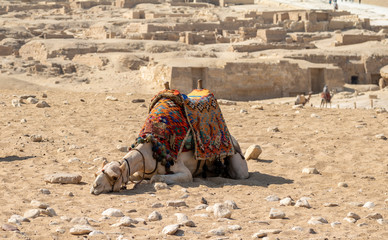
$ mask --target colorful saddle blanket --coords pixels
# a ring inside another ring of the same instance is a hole
[[[221,110],[214,95],[209,90],[205,89],[198,90],[198,89],[187,95],[187,97],[183,95],[184,99],[185,112],[191,128],[195,145],[195,158],[198,160],[208,160],[223,159],[223,158],[234,154],[234,150],[230,135],[222,114]]]
[[[139,134],[139,138],[145,138],[150,135],[163,145],[163,149],[158,149],[160,155],[168,161],[171,159],[176,161],[178,154],[182,152],[187,142],[193,137],[194,149],[196,160],[214,160],[218,158],[223,158],[234,154],[234,150],[230,136],[220,109],[214,95],[205,89],[203,90],[196,90],[187,96],[176,90],[164,90],[160,92],[151,100],[151,104],[149,110],[149,114]]]

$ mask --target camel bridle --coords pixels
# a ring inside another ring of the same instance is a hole
[[[112,181],[112,187],[111,192],[113,192],[115,184],[118,182],[121,177],[122,179],[123,185],[122,189],[126,189],[126,185],[127,185],[129,180],[134,183],[135,183],[134,188],[139,184],[145,179],[145,175],[147,174],[147,175],[155,173],[157,169],[158,165],[158,161],[157,160],[155,166],[154,170],[148,173],[146,173],[145,158],[143,153],[139,150],[135,148],[129,150],[132,151],[132,150],[136,151],[141,154],[143,165],[143,173],[141,181],[135,182],[131,180],[130,179],[130,165],[128,161],[128,159],[124,158],[123,159],[127,165],[128,168],[127,175],[128,173],[127,178],[128,179],[125,183],[123,180],[124,177],[121,171],[120,177],[115,180],[104,171],[106,170],[102,169],[101,171],[108,179],[111,184]],[[124,163],[123,162],[119,163],[120,165]]]

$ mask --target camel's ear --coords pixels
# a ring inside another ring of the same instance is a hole
[[[102,163],[102,167],[104,167],[108,162],[108,161],[104,159]]]

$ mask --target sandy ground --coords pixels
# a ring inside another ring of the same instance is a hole
[[[388,181],[387,140],[376,139],[375,135],[383,133],[387,136],[388,113],[378,114],[372,109],[322,109],[309,107],[295,110],[283,98],[264,105],[264,110],[251,109],[259,102],[239,102],[234,106],[222,106],[222,110],[230,131],[238,139],[244,151],[252,144],[259,144],[263,150],[259,160],[249,160],[250,178],[246,180],[214,179],[197,179],[192,183],[171,186],[171,190],[155,191],[150,183],[141,184],[136,190],[126,190],[117,194],[91,195],[89,191],[98,162],[92,160],[98,157],[105,157],[110,161],[118,160],[125,154],[115,149],[118,144],[129,145],[136,136],[146,116],[147,109],[139,103],[130,103],[133,98],[144,98],[148,102],[152,95],[118,93],[114,94],[72,91],[47,88],[21,82],[12,82],[1,76],[0,109],[0,164],[1,168],[0,179],[1,203],[0,224],[4,224],[14,214],[22,215],[28,210],[34,208],[30,204],[31,200],[36,200],[49,204],[59,215],[53,217],[41,216],[19,226],[20,233],[0,231],[0,239],[83,239],[69,234],[69,229],[75,225],[62,217],[87,217],[92,227],[105,233],[100,237],[87,237],[92,239],[251,239],[252,234],[264,229],[280,229],[281,234],[269,235],[270,239],[388,239],[388,225],[381,225],[375,220],[365,218],[369,214],[378,212],[388,220],[388,194],[386,185]],[[111,227],[119,218],[101,220],[101,212],[110,207],[119,209],[127,216],[147,219],[148,215],[155,210],[163,215],[162,221],[141,223],[131,227]],[[229,200],[234,200],[240,209],[233,210],[231,219],[219,221],[204,210],[193,209],[200,204],[201,196],[211,205]],[[44,175],[58,172],[80,173],[83,177],[81,185],[45,184]],[[160,233],[164,226],[177,222],[174,213],[185,213],[195,223],[196,227],[182,227],[177,236],[164,236]],[[271,194],[282,198],[291,196],[295,201],[303,197],[309,197],[310,209],[291,206],[279,206],[279,202],[269,202],[264,199]],[[47,101],[51,107],[40,109],[28,103],[16,108],[11,105],[12,99],[25,93]],[[189,207],[166,207],[166,201],[179,199],[185,194],[181,189],[187,189],[188,198],[184,199]],[[286,213],[286,219],[269,219],[270,208],[278,208]],[[319,225],[308,225],[308,220],[313,216],[321,216],[330,223]],[[350,211],[362,217],[355,224],[344,220]],[[208,231],[220,227],[226,229],[225,236],[214,236]],[[315,167],[320,174],[301,174],[304,167]],[[353,204],[370,202],[376,204],[373,209],[358,207]],[[43,135],[44,142],[31,142],[30,135]],[[228,229],[228,225],[240,225],[243,229],[234,231]],[[104,100],[109,94],[119,98],[116,102]],[[277,126],[281,132],[267,132],[268,127]],[[164,207],[155,209],[150,207],[155,203],[162,203]],[[337,203],[338,207],[324,207],[324,203]],[[68,163],[71,158],[80,158],[80,163]],[[52,194],[46,195],[41,193],[39,189],[48,189]],[[348,183],[348,187],[337,187],[340,182]],[[337,221],[343,224],[333,227],[329,224]],[[302,227],[302,231],[290,230],[296,226]],[[206,212],[210,217],[194,216]],[[241,114],[240,109],[246,109],[249,114]],[[48,97],[43,99],[41,93],[46,93]],[[58,233],[57,229],[63,229],[65,233]],[[315,234],[309,233],[312,228]]]

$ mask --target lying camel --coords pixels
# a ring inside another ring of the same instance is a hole
[[[203,135],[204,129],[201,127],[201,134],[196,133],[196,128],[192,129],[192,123],[190,118],[190,128],[184,128],[185,124],[189,125],[188,119],[184,118],[179,121],[170,121],[167,118],[172,115],[180,116],[180,93],[169,90],[166,86],[166,91],[154,98],[155,105],[151,104],[150,113],[143,127],[139,136],[143,133],[147,133],[144,137],[139,137],[134,145],[121,161],[115,161],[110,163],[104,162],[102,167],[95,173],[96,177],[91,189],[91,193],[97,195],[101,193],[120,191],[131,180],[141,175],[141,180],[147,178],[151,178],[151,182],[164,182],[168,184],[191,182],[194,176],[202,174],[206,174],[201,176],[213,176],[208,174],[215,174],[215,176],[226,176],[235,179],[245,179],[249,177],[248,168],[238,143],[229,133],[227,130],[221,131],[222,135],[214,134],[216,130],[212,128],[210,135],[205,134],[205,138],[213,138],[210,145],[198,145],[194,148],[187,147],[186,151],[182,151],[186,144],[192,142],[186,139],[199,139],[202,144],[205,139],[201,139],[199,135]],[[213,98],[210,105],[200,105],[202,114],[207,109],[211,109],[218,106],[216,102]],[[167,132],[166,128],[170,122],[172,124],[178,122],[178,125],[173,128],[174,132]],[[166,146],[170,146],[172,141],[175,149],[182,149],[178,152],[168,151]],[[185,135],[184,142],[179,142],[179,146],[175,145],[175,140]],[[227,151],[219,152],[215,155],[213,150],[221,149],[221,148],[227,146]],[[205,152],[200,155],[200,148],[207,149],[211,145],[209,152]],[[170,97],[175,98],[175,102],[165,98],[166,94]],[[152,129],[156,135],[150,134],[145,130]],[[164,139],[168,139],[167,143],[161,144],[160,141]],[[173,153],[176,153],[176,159],[172,158]],[[164,115],[163,109],[169,109]],[[216,115],[216,112],[212,112],[212,116]],[[184,112],[190,111],[187,107]],[[175,134],[177,131],[184,134]],[[158,133],[162,138],[157,137]],[[203,156],[210,157],[205,159]],[[213,110],[217,111],[218,107]],[[221,120],[221,124],[225,123]],[[194,136],[190,138],[190,134]],[[155,118],[154,113],[157,114]]]
[[[142,179],[152,176],[151,183],[156,182],[164,182],[168,184],[185,183],[193,181],[193,175],[202,175],[205,171],[209,174],[219,171],[219,167],[215,162],[203,161],[198,162],[194,157],[193,151],[183,152],[179,154],[176,163],[170,167],[170,174],[167,174],[166,169],[153,158],[152,143],[145,143],[139,145],[131,151],[125,155],[121,161],[114,161],[109,163],[104,162],[101,168],[95,174],[96,177],[91,188],[90,192],[95,195],[111,192],[119,192],[134,176],[143,175]],[[232,137],[233,142],[236,152],[233,156],[230,156],[225,159],[226,165],[225,173],[231,178],[236,179],[245,179],[249,177],[247,162],[242,156],[240,148],[236,140]],[[206,164],[207,167],[202,167]]]

